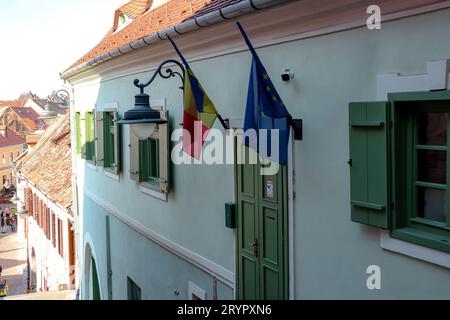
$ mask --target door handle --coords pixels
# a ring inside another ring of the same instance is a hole
[[[249,244],[252,248],[253,246],[253,250],[255,257],[258,257],[258,241],[256,238],[254,242],[250,242]]]

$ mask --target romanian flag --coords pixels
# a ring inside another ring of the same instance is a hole
[[[169,38],[171,42],[186,68],[185,72],[184,93],[184,105],[183,128],[185,130],[183,134],[183,149],[184,151],[199,160],[201,156],[201,150],[208,133],[218,116],[218,112],[208,96],[205,92],[185,59],[173,41]]]

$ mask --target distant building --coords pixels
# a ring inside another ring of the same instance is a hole
[[[70,125],[68,116],[65,116],[49,127],[38,143],[16,162],[15,173],[18,179],[17,194],[20,200],[25,206],[27,214],[19,216],[19,233],[28,238],[28,244],[27,253],[30,260],[28,281],[31,292],[42,291],[60,291],[74,288],[75,280],[75,243],[74,220],[72,212]]]
[[[26,145],[25,144],[26,142],[24,138],[18,135],[11,130],[7,128],[3,125],[0,125],[0,175],[1,189],[5,184],[9,183],[15,185],[15,180],[13,177],[12,172],[13,162],[19,157],[20,157],[24,150]]]
[[[26,135],[37,130],[42,130],[46,128],[45,123],[39,119],[39,115],[34,109],[26,107],[4,107],[0,109],[0,124],[5,126],[16,134],[24,138],[26,137]]]
[[[62,115],[67,113],[69,109],[66,101],[62,101],[56,102],[50,101],[50,97],[46,99],[42,99],[35,95],[32,96],[32,97],[25,102],[24,107],[32,108],[34,110],[38,113],[40,114],[41,112],[45,110],[46,105],[49,105],[51,110],[55,112],[59,115]]]

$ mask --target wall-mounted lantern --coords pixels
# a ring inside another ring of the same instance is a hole
[[[134,133],[139,140],[145,140],[151,137],[159,124],[167,123],[167,120],[161,118],[161,112],[150,107],[150,96],[144,93],[144,88],[150,85],[159,73],[162,78],[167,79],[177,76],[179,76],[184,84],[184,68],[179,61],[169,59],[161,63],[151,78],[147,83],[143,84],[138,79],[134,80],[134,85],[140,89],[140,93],[135,96],[135,103],[133,108],[125,112],[123,118],[116,123],[122,125],[129,124],[133,133]],[[183,73],[181,73],[174,71],[170,68],[165,69],[165,75],[162,70],[163,66],[170,63],[179,66]],[[180,89],[184,89],[183,85]]]

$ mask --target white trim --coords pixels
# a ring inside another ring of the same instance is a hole
[[[445,267],[450,269],[450,254],[440,251],[418,245],[390,237],[389,232],[381,229],[380,234],[380,245],[383,249],[398,253],[421,260],[441,266]]]
[[[157,191],[149,187],[144,184],[140,184],[139,188],[142,193],[146,194],[161,200],[167,202],[168,198],[167,193],[166,193],[162,191]]]
[[[207,299],[207,295],[205,290],[201,288],[197,285],[194,283],[190,281],[188,281],[188,300],[194,300],[192,296],[194,295],[200,299],[201,300],[205,300]]]
[[[231,271],[184,247],[160,235],[146,227],[128,215],[122,213],[116,208],[109,203],[89,191],[85,187],[84,194],[100,206],[109,212],[113,216],[143,236],[159,245],[163,248],[204,271],[216,278],[229,287],[234,290],[235,288],[235,274]]]
[[[411,75],[401,75],[397,73],[391,74],[381,74],[376,77],[377,86],[376,91],[376,99],[382,101],[387,100],[389,93],[394,92],[428,91],[437,90],[450,89],[450,82],[446,80],[450,79],[450,74],[448,68],[450,64],[450,59],[444,59],[446,60],[432,61],[427,62],[427,73],[418,75],[417,74]],[[444,80],[445,76],[443,75],[447,75],[447,79]]]
[[[118,174],[116,174],[112,172],[106,168],[104,168],[103,171],[104,175],[109,178],[116,181],[120,181],[120,175]]]
[[[97,165],[92,163],[88,160],[85,160],[86,164],[86,167],[90,168],[92,170],[97,172],[98,170],[98,169]]]
[[[88,278],[84,280],[86,287],[85,289],[89,293],[90,290],[91,270],[91,259],[86,261],[86,245],[89,245],[90,249],[90,257],[94,259],[96,263],[96,267],[97,277],[99,284],[100,296],[102,300],[103,298],[102,283],[98,266],[99,264],[99,259],[98,261],[94,243],[91,236],[89,232],[84,233],[83,253],[82,256],[83,261],[82,262],[82,266],[84,266],[83,272],[86,272],[86,268],[88,265]],[[91,299],[94,297],[89,297],[88,293],[87,298]],[[84,295],[86,299],[86,291]],[[88,264],[86,267],[87,262]],[[86,274],[83,275],[86,276]]]
[[[147,72],[154,71],[161,62],[161,57],[175,57],[172,48],[155,43],[148,47],[144,47],[126,55],[126,58],[118,56],[71,75],[67,78],[76,89],[89,85]],[[356,19],[350,22],[329,27],[319,28],[311,31],[299,32],[298,27],[304,24],[304,20],[288,4],[284,6],[278,6],[272,9],[277,18],[277,24],[271,25],[271,32],[262,32],[253,41],[253,46],[257,49],[279,44],[331,34],[366,26],[366,19]],[[231,54],[249,51],[234,29],[230,34],[229,23],[225,22],[184,35],[186,43],[204,42],[204,36],[201,30],[208,29],[214,29],[214,41],[218,42],[218,48],[212,45],[204,46],[195,48],[195,52],[191,52],[189,48],[184,48],[185,55],[189,55],[189,61],[194,62]],[[444,9],[450,8],[450,1],[444,2],[381,16],[383,23],[409,17],[433,12]],[[258,13],[242,17],[241,21],[246,24],[253,25],[252,32],[257,32],[269,26],[265,24],[258,23]],[[277,29],[279,25],[289,25],[289,28]],[[326,16],[321,10],[318,14]]]
[[[161,98],[157,99],[150,99],[150,105],[153,109],[165,111],[167,110],[166,102],[166,98]]]
[[[102,109],[97,111],[109,112],[113,112],[118,111],[119,105],[120,104],[116,101],[114,102],[110,102],[102,104]]]

